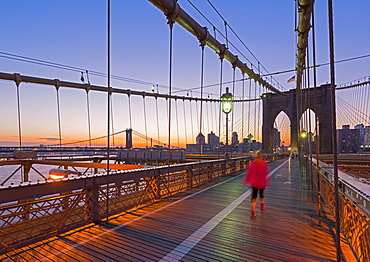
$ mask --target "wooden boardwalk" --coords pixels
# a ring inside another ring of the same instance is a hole
[[[203,186],[186,191],[171,197],[111,218],[108,223],[93,224],[41,242],[36,243],[0,256],[1,261],[336,261],[336,251],[334,241],[334,224],[332,216],[323,207],[322,227],[318,226],[316,197],[309,189],[300,172],[298,160],[286,159],[269,163],[272,174],[270,186],[266,190],[266,210],[258,210],[256,219],[250,219],[250,188],[242,186],[243,174],[239,172]],[[343,261],[356,261],[346,243],[342,240]]]

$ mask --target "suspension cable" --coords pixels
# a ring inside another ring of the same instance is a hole
[[[248,135],[247,135],[249,140],[250,140],[250,136],[251,132],[250,127],[250,120],[251,112],[250,114],[251,108],[251,102],[249,102],[248,105]],[[251,99],[252,82],[251,78],[250,80],[249,78],[249,99]],[[249,143],[248,147],[248,151],[250,151],[249,145],[250,147],[250,141],[248,141]]]
[[[16,86],[17,100],[17,104],[18,122],[18,130],[19,146],[19,150],[22,150],[22,141],[21,124],[21,115],[20,98],[20,82],[18,81],[16,81]]]
[[[129,128],[132,129],[132,118],[131,103],[131,96],[132,95],[128,94],[128,104],[129,120]]]
[[[194,133],[193,118],[193,111],[192,106],[192,102],[191,100],[189,101],[190,105],[190,110],[191,124],[192,135],[193,141],[194,143],[194,137],[195,139]]]
[[[169,53],[169,92],[168,92],[171,97],[172,94],[172,66],[173,46],[173,26],[175,22],[175,16],[171,15],[167,17],[169,26]],[[171,99],[169,99],[168,104],[168,163],[166,164],[170,165],[171,159]]]
[[[232,90],[233,96],[235,96],[235,77],[236,69],[235,71],[236,67],[234,63],[233,68],[233,81],[232,86],[233,92]],[[233,134],[234,130],[234,113],[235,115],[234,111],[236,110],[232,111],[231,112],[231,135]],[[230,158],[232,158],[233,148],[233,140],[231,140],[231,144],[230,149],[231,147],[230,154]],[[233,139],[233,136],[232,137]]]
[[[336,126],[336,114],[335,91],[335,79],[334,56],[334,44],[333,21],[333,5],[332,0],[328,0],[329,39],[330,61],[330,68],[331,90],[331,99],[332,121],[332,136],[333,160],[334,174],[335,208],[335,219],[336,223],[335,230],[336,238],[335,238],[337,254],[337,261],[341,261],[340,233],[340,221],[339,198],[339,194],[338,185],[339,185],[338,174],[337,146],[336,141],[337,141]]]
[[[201,94],[201,98],[202,100],[203,99],[203,95],[204,77],[204,53],[205,41],[200,41],[201,53],[201,74],[200,78]],[[201,100],[200,105],[200,110],[199,129],[199,135],[203,135],[202,131],[203,117],[203,101]],[[201,161],[201,157],[203,149],[203,147],[202,143],[199,143],[199,162]]]
[[[89,93],[89,88],[87,88],[86,91],[86,99],[87,111],[88,129],[89,145],[89,155],[90,157],[92,153],[91,148],[91,123],[90,110]]]
[[[115,145],[115,136],[112,134],[116,133],[114,131],[114,123],[113,108],[113,98],[111,95],[111,107],[110,105],[111,110],[110,112],[111,118],[110,116],[111,120],[111,129],[112,143],[111,143],[114,149]]]
[[[186,115],[185,110],[186,112],[185,104],[185,100],[182,100],[183,104],[183,114],[184,124],[185,140],[185,146],[187,143],[187,126],[186,119]]]
[[[17,100],[17,104],[18,122],[18,130],[19,146],[19,150],[22,150],[22,141],[21,124],[21,115],[20,98],[20,81],[16,81],[16,86]],[[21,174],[22,182],[26,181],[25,176],[24,178],[25,171],[24,173],[24,168],[21,168]]]
[[[158,141],[160,141],[160,133],[159,122],[158,107],[158,99],[159,98],[155,97],[156,105],[156,111],[157,127],[157,133]]]
[[[180,148],[180,140],[179,129],[179,125],[178,110],[178,103],[176,98],[175,100],[175,108],[176,118],[177,134],[178,148]]]
[[[143,104],[144,120],[145,132],[145,136],[148,137],[147,126],[146,108],[146,103],[145,96],[142,96],[143,100]],[[148,148],[148,139],[146,139],[146,148]]]
[[[259,140],[260,138],[260,129],[262,125],[261,122],[261,102],[260,100],[258,101],[257,99],[256,103],[258,103],[258,105],[257,110],[258,108],[257,115],[257,124],[258,122],[257,131],[257,136]],[[259,88],[259,95],[261,92],[261,86],[262,85],[258,84]],[[257,142],[257,137],[256,140]]]
[[[259,101],[255,101],[254,116],[255,123],[254,126],[254,135],[257,142],[257,126],[258,124],[256,120],[258,119],[256,119],[257,117],[257,102]],[[255,86],[254,93],[254,98],[257,98],[257,83],[255,80],[254,84],[255,82],[254,88]]]
[[[310,163],[313,163],[312,162],[312,138],[311,113],[311,109],[310,111],[311,105],[311,97],[310,78],[310,71],[309,67],[310,67],[309,53],[309,49],[307,46],[307,64],[306,68],[307,76],[307,84],[308,90],[307,88],[308,104],[308,131],[308,143],[309,157]],[[310,181],[311,191],[312,200],[314,200],[313,187],[312,167],[312,164],[311,164],[308,167],[309,170],[308,173],[310,177]]]
[[[108,20],[107,25],[107,69],[108,73],[107,78],[107,86],[108,90],[107,97],[107,171],[106,182],[107,186],[106,197],[106,221],[108,224],[109,218],[109,190],[110,190],[109,186],[110,164],[110,122],[111,100],[111,96],[112,90],[110,81],[111,67],[111,30],[110,26],[111,20],[110,14],[111,16],[111,2],[112,1],[108,0],[108,4],[107,11],[108,12],[107,17]]]
[[[222,93],[222,85],[223,69],[223,55],[220,55],[220,80],[219,97],[221,97]],[[221,104],[219,107],[219,148],[220,150],[221,146]],[[218,159],[220,156],[220,151],[219,149],[218,151]]]
[[[242,143],[244,146],[244,121],[245,121],[244,117],[245,113],[244,115],[245,109],[245,102],[242,102]],[[245,97],[245,81],[243,81],[242,84],[242,98],[244,101]],[[243,158],[244,149],[243,147],[242,150],[242,156]],[[242,77],[244,80],[244,72],[242,72]]]
[[[59,92],[59,86],[56,86],[56,91],[57,105],[57,109],[58,125],[59,142],[60,157],[61,156],[62,158],[62,141],[61,126],[61,122],[60,109]]]
[[[315,30],[314,4],[312,10],[312,43],[313,51],[312,49],[313,55],[313,67],[314,89],[314,101],[315,119],[316,141],[316,163],[317,185],[317,199],[318,207],[317,205],[318,211],[318,223],[320,227],[321,225],[321,186],[320,181],[319,158],[320,138],[320,134],[318,131],[318,117],[317,96],[317,81],[316,60],[316,51]]]

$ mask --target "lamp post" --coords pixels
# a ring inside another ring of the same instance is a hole
[[[222,106],[222,110],[226,115],[226,134],[225,153],[225,159],[227,159],[229,158],[228,149],[228,114],[232,111],[233,103],[233,96],[230,92],[229,94],[229,89],[230,88],[226,87],[226,91],[220,98]]]

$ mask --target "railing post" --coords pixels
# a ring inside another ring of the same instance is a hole
[[[31,161],[26,161],[24,164],[24,172],[23,177],[24,175],[23,180],[24,182],[28,182],[29,180],[29,172],[32,166],[33,165],[29,162]]]
[[[99,220],[99,196],[99,187],[91,187],[93,188],[88,188],[86,192],[86,208],[87,220],[92,221],[90,222],[97,223]]]
[[[23,220],[28,221],[30,217],[30,204],[25,204],[22,209],[23,213],[21,217],[22,219]],[[21,200],[17,202],[21,204],[27,203],[32,201],[32,199],[27,199],[25,200]]]
[[[157,176],[155,176],[154,179],[154,190],[156,199],[160,199],[161,197],[161,193],[160,182],[161,176],[159,175]]]
[[[189,170],[186,171],[187,180],[187,184],[189,189],[193,187],[193,166],[191,165]]]

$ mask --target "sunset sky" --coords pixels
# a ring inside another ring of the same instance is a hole
[[[80,83],[81,71],[89,71],[90,84],[107,86],[107,78],[98,76],[93,72],[107,73],[107,1],[48,1],[2,0],[0,14],[1,31],[0,52],[0,72],[25,75]],[[225,32],[224,22],[212,7],[207,0],[188,1],[178,0],[179,5],[200,24],[207,27],[213,36],[213,24],[224,34],[233,45],[228,48],[244,62],[257,68],[259,63],[271,73],[294,69],[296,60],[295,2],[270,0],[256,1],[231,0],[227,1],[215,0],[210,1],[236,34],[229,29]],[[147,0],[123,1],[111,0],[111,74],[122,78],[111,80],[112,87],[150,92],[153,84],[159,86],[159,93],[168,93],[169,75],[169,30],[166,19],[162,12]],[[56,92],[55,87],[23,83],[20,87],[22,141],[26,144],[59,143]],[[335,61],[370,55],[370,15],[370,1],[365,0],[351,1],[339,0],[334,2]],[[179,25],[175,25],[173,32],[173,73],[172,78],[173,94],[199,96],[201,69],[201,54],[198,40]],[[88,139],[87,95],[84,90],[61,88],[59,92],[62,138],[64,142]],[[156,112],[156,99],[131,96],[132,128],[155,139],[166,140],[168,126],[165,99],[158,99],[159,116]],[[19,140],[16,87],[14,82],[0,80],[0,146],[17,145]],[[194,137],[199,131],[199,104],[180,101],[173,105],[173,119],[171,134],[174,144],[194,143]],[[329,62],[327,1],[315,1],[317,65]],[[107,94],[102,92],[90,92],[88,97],[90,107],[91,137],[99,137],[107,133]],[[336,84],[341,84],[370,76],[370,56],[336,64]],[[204,80],[206,97],[219,98],[220,64],[218,55],[206,46]],[[115,94],[112,97],[113,131],[116,132],[130,127],[128,96]],[[218,119],[218,107],[214,104],[206,104],[203,133],[218,132],[218,124],[211,119]],[[286,91],[295,87],[295,83],[286,83],[295,72],[276,74],[274,78]],[[330,82],[329,66],[323,65],[317,69],[319,85]],[[230,82],[233,77],[232,67],[226,60],[223,69],[223,82]],[[63,69],[39,64],[41,60],[71,67]],[[235,86],[235,97],[240,98],[242,94],[242,85],[239,81]],[[215,33],[219,42],[226,43],[220,33]],[[237,104],[235,116],[240,116],[241,106]],[[283,129],[290,125],[285,122],[277,124]],[[345,98],[350,91],[337,91]],[[237,70],[236,79],[241,79],[241,73]],[[190,3],[194,4],[202,14],[198,13]],[[28,57],[40,61],[30,63]],[[251,122],[250,133],[256,129]],[[258,96],[253,89],[251,98]],[[211,21],[211,25],[202,15]],[[245,46],[254,54],[249,53]],[[229,83],[222,87],[233,85]],[[234,123],[240,127],[241,123]]]

